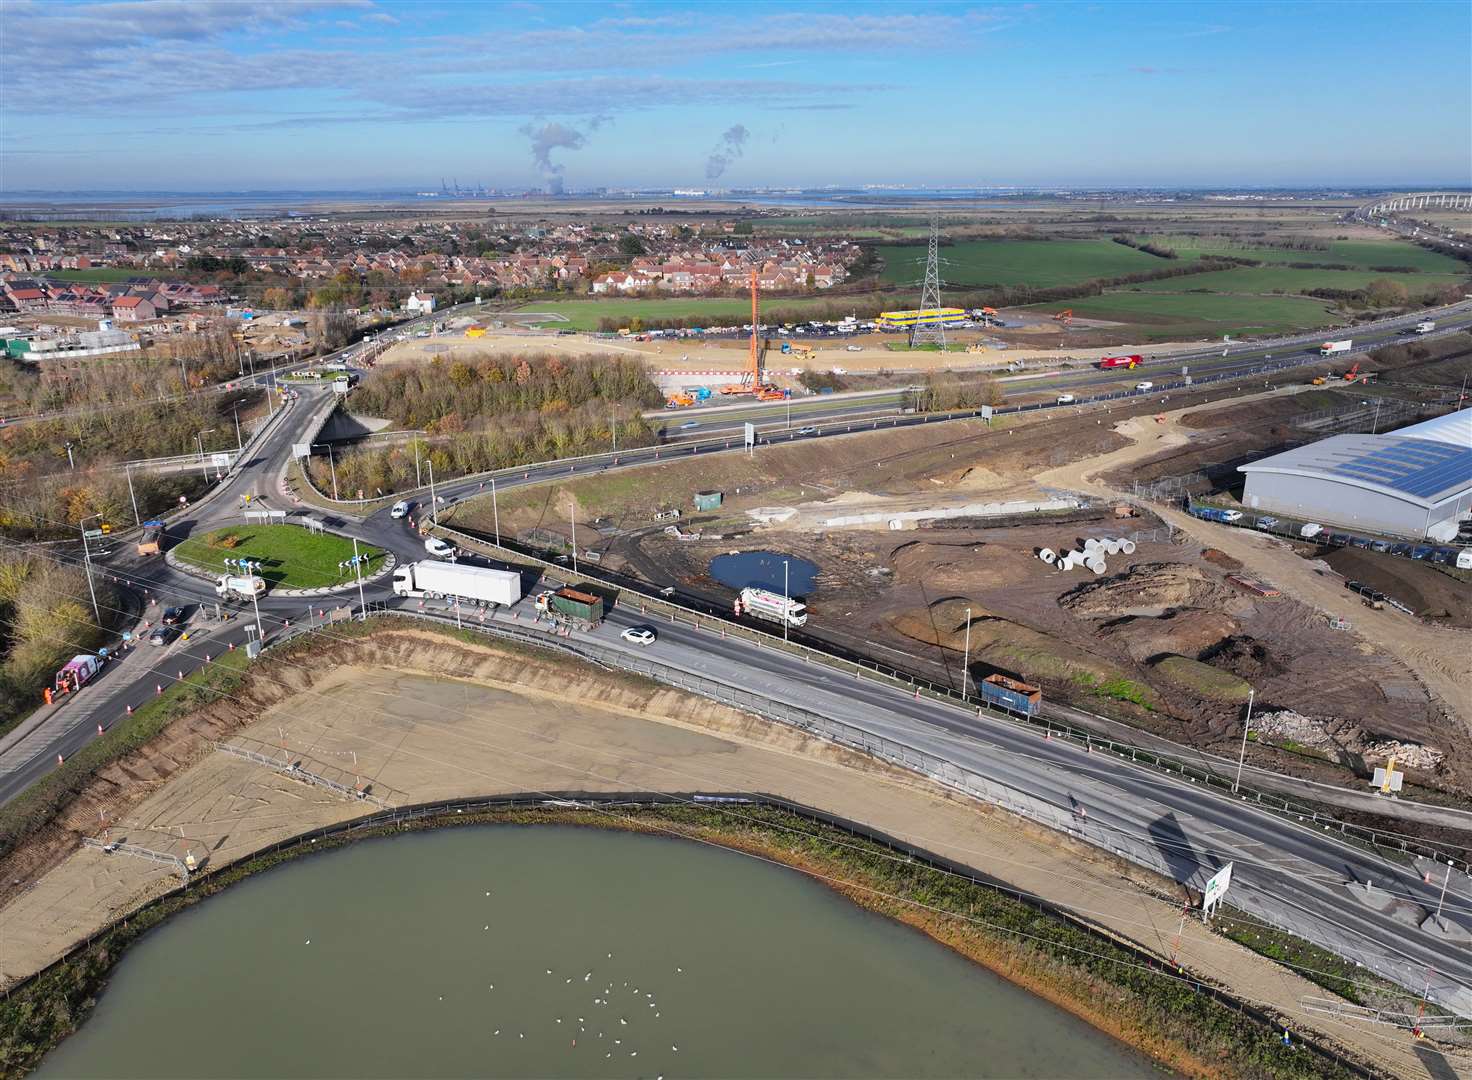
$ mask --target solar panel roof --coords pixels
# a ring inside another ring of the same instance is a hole
[[[1339,435],[1240,467],[1240,471],[1280,472],[1319,476],[1386,489],[1430,505],[1450,495],[1472,487],[1472,448],[1424,439],[1365,435]]]

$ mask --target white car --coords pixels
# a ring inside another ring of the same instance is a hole
[[[851,352],[862,352],[862,347],[858,345],[850,345],[846,347],[846,351]]]
[[[453,545],[438,537],[430,537],[425,540],[425,548],[430,557],[452,559],[457,554],[456,549]]]
[[[400,500],[393,505],[390,512],[391,518],[396,520],[406,517],[410,509],[410,503],[404,500]]]
[[[1059,405],[1074,403],[1076,399],[1074,395],[1070,394],[1059,394],[1055,400],[1055,403]]]
[[[1222,510],[1222,520],[1229,522],[1235,522],[1241,520],[1244,514],[1241,511],[1230,509]]]
[[[1147,391],[1153,389],[1153,382],[1147,381],[1143,381],[1135,384],[1135,389],[1138,391]]]
[[[623,640],[637,645],[646,646],[654,643],[657,638],[656,632],[653,628],[645,626],[634,626],[624,630],[621,635]]]

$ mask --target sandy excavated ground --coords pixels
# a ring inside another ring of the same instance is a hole
[[[357,771],[418,801],[475,793],[624,790],[769,792],[852,818],[1051,899],[1168,957],[1181,929],[1179,902],[1144,875],[1122,869],[1093,849],[957,797],[913,776],[699,698],[556,663],[458,643],[420,631],[395,631],[338,648],[344,655],[313,658],[312,670],[329,671],[314,682],[305,664],[285,672],[273,664],[239,696],[254,718],[229,736],[286,745],[299,756]],[[111,789],[116,834],[145,827],[157,834],[181,831],[218,865],[312,826],[359,816],[366,808],[200,744],[194,763],[155,783],[134,785],[134,801]],[[3,975],[7,981],[41,966],[83,935],[171,884],[143,862],[83,849],[72,851],[0,909]],[[1316,1026],[1401,1076],[1427,1075],[1403,1041],[1330,1022],[1301,1010],[1299,999],[1321,993],[1299,977],[1187,921],[1178,954],[1185,967],[1279,1010],[1299,1027]],[[86,797],[69,815],[71,830],[83,829],[97,815]],[[250,703],[274,700],[274,705],[257,714]]]
[[[496,331],[474,339],[450,333],[430,339],[416,339],[393,346],[376,363],[381,364],[411,363],[470,354],[539,354],[585,355],[603,353],[643,356],[654,370],[700,372],[743,370],[747,365],[748,343],[744,339],[636,341],[599,339],[586,334],[560,335],[543,331]],[[766,352],[765,367],[775,375],[795,374],[807,366],[821,371],[836,367],[849,371],[912,370],[994,367],[1003,368],[1017,361],[1090,360],[1120,352],[1122,347],[1033,348],[1023,343],[980,353],[891,351],[884,344],[897,338],[866,335],[851,340],[812,342],[817,352],[811,361],[780,352],[775,344]],[[1149,353],[1159,355],[1199,347],[1200,343],[1151,344]],[[848,352],[849,343],[861,346],[859,352]]]
[[[1408,666],[1441,700],[1467,731],[1472,734],[1472,633],[1424,623],[1389,609],[1376,611],[1367,608],[1343,588],[1338,578],[1317,572],[1284,541],[1224,525],[1207,522],[1175,509],[1157,508],[1157,512],[1177,529],[1241,562],[1249,574],[1258,575],[1325,614],[1349,619],[1367,651],[1381,648]],[[1164,423],[1150,423],[1138,417],[1116,423],[1114,431],[1131,442],[1121,449],[1047,471],[1036,477],[1039,484],[1108,496],[1118,495],[1098,478],[1188,441],[1192,433],[1180,424],[1180,418],[1192,409],[1163,413]]]

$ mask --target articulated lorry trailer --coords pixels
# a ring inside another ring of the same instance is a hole
[[[401,565],[395,569],[392,588],[399,597],[448,597],[509,607],[521,599],[521,575],[516,572],[437,561],[425,560]]]
[[[1336,341],[1326,342],[1322,344],[1319,351],[1321,356],[1327,356],[1342,353],[1347,353],[1351,351],[1353,347],[1353,340]]]

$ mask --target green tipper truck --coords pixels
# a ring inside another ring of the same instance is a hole
[[[604,611],[602,598],[596,595],[585,593],[569,587],[564,587],[554,591],[546,591],[536,595],[535,605],[538,612],[566,618],[587,627],[592,627],[602,621]]]

